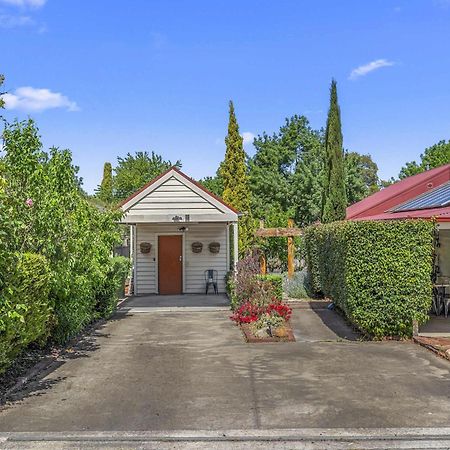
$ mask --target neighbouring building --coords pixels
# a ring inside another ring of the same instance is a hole
[[[414,219],[434,219],[437,223],[439,232],[438,239],[436,266],[436,276],[450,279],[450,163],[443,166],[403,179],[347,208],[346,219],[351,220],[391,220]]]

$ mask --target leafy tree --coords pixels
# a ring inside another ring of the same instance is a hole
[[[361,200],[371,194],[379,190],[378,168],[376,163],[372,159],[370,155],[363,155],[356,152],[346,152],[344,160],[345,164],[347,201],[349,205]]]
[[[322,206],[322,221],[325,223],[344,219],[346,215],[347,200],[346,195],[343,143],[341,124],[340,111],[338,103],[336,82],[333,78],[331,85],[330,94],[330,105],[325,134],[325,171],[323,195]]]
[[[205,187],[205,188],[216,195],[220,197],[222,197],[223,193],[223,181],[219,173],[212,177],[210,176],[204,178],[198,181]]]
[[[220,176],[223,183],[223,200],[235,208],[243,214],[239,221],[239,249],[242,254],[249,250],[252,244],[254,227],[250,209],[251,205],[251,194],[249,184],[245,153],[243,147],[243,139],[239,132],[239,127],[236,118],[233,102],[229,101],[229,114],[228,133],[225,139],[226,149],[225,158],[219,169]]]
[[[159,155],[153,152],[150,154],[146,151],[138,151],[133,155],[128,152],[125,158],[118,157],[118,165],[114,168],[115,173],[113,180],[113,197],[118,201],[125,199],[139,189],[145,184],[171,167],[175,166],[181,168],[181,163],[179,160],[174,163],[168,160],[166,161]]]
[[[285,213],[301,224],[315,220],[320,212],[321,176],[323,165],[321,132],[312,130],[306,117],[296,115],[285,120],[285,124],[280,128],[279,132],[270,136],[265,133],[255,139],[256,154],[249,162],[253,204],[252,208],[258,217],[265,217],[269,207]],[[314,204],[318,202],[318,210],[314,211]]]
[[[399,178],[403,179],[407,177],[450,163],[450,141],[441,140],[436,144],[425,149],[424,153],[420,155],[421,162],[417,163],[416,161],[408,162],[406,164],[400,171]]]
[[[5,92],[0,92],[0,107],[1,109],[4,108],[4,98],[3,100],[2,96],[4,93]],[[5,79],[4,75],[0,74],[0,89],[3,84]]]
[[[50,301],[54,311],[54,323],[53,338],[59,341],[65,340],[101,314],[100,299],[105,299],[104,291],[110,292],[111,280],[112,248],[119,239],[118,221],[121,214],[117,212],[102,212],[90,205],[80,188],[78,169],[73,163],[71,151],[52,148],[48,153],[43,151],[37,128],[32,120],[15,122],[5,128],[3,135],[5,156],[1,159],[2,175],[4,181],[5,205],[10,228],[8,235],[8,250],[12,253],[32,252],[46,257],[52,274]]]
[[[110,162],[105,162],[104,167],[103,174],[103,178],[101,183],[96,192],[97,197],[107,205],[111,204],[113,197],[113,187],[112,170],[112,166]]]

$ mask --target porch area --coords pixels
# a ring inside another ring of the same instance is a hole
[[[208,311],[217,310],[229,310],[229,300],[226,294],[191,294],[165,295],[149,294],[151,295],[134,296],[128,297],[120,306],[120,311],[127,312],[142,312],[167,311],[177,310],[181,309],[186,310],[193,310],[197,311],[202,310]]]
[[[450,316],[446,318],[444,315],[437,315],[431,314],[428,322],[419,327],[419,336],[428,337],[445,337],[450,338]]]

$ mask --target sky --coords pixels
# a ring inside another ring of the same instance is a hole
[[[371,154],[383,179],[397,176],[404,163],[418,158],[425,148],[441,140],[450,138],[450,0],[214,0],[0,0],[0,73],[4,73],[7,109],[3,114],[8,120],[34,118],[39,128],[44,145],[71,149],[87,191],[92,192],[101,180],[104,161],[116,162],[118,157],[140,150],[154,151],[172,162],[181,159],[184,172],[195,178],[213,175],[224,155],[229,99],[233,100],[247,153],[253,154],[252,138],[259,134],[276,132],[288,116],[305,114],[315,129],[325,125],[329,99],[329,85],[333,77],[337,80],[343,127],[344,147],[348,150]]]

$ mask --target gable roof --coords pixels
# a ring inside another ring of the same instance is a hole
[[[397,218],[412,217],[410,210],[408,214],[393,213],[393,209],[429,191],[450,181],[450,163],[418,174],[404,179],[395,183],[348,207],[346,217],[347,219],[356,220],[368,219],[379,220],[383,218],[382,215],[389,213],[389,218]],[[423,210],[421,216],[424,216]]]
[[[125,212],[138,203],[141,199],[145,197],[156,189],[166,181],[172,177],[174,177],[203,197],[205,200],[226,212],[230,212],[236,215],[240,213],[233,207],[224,202],[222,199],[208,190],[198,182],[185,174],[175,166],[173,166],[141,187],[141,188],[126,199],[121,202],[118,206]]]

